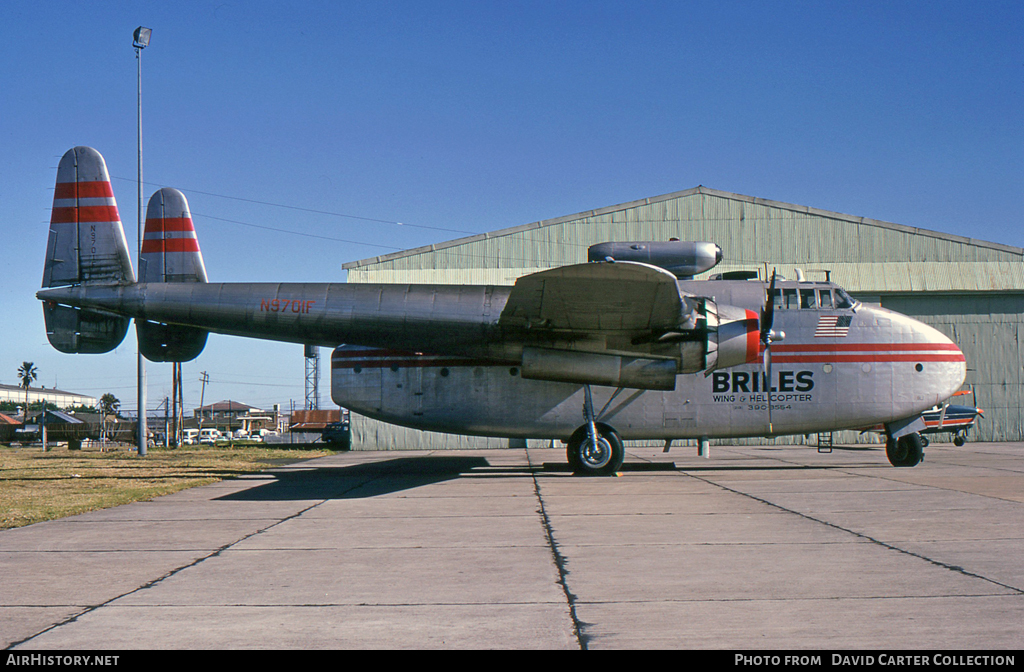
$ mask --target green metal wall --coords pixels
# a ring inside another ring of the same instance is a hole
[[[882,306],[911,316],[940,330],[956,342],[965,354],[968,369],[966,383],[973,387],[979,407],[984,410],[984,415],[970,435],[972,440],[997,441],[1024,441],[1022,418],[1024,414],[1024,353],[1021,348],[1022,323],[1024,319],[1024,294],[991,294],[986,295],[898,295],[882,297]],[[959,397],[963,401],[973,403],[971,397]]]

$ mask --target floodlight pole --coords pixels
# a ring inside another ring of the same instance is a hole
[[[138,247],[138,280],[141,280],[141,259],[143,240],[143,169],[142,144],[142,96],[141,92],[142,80],[141,52],[148,45],[151,33],[150,29],[140,26],[134,31],[133,40],[137,61],[138,133],[138,200],[137,223]],[[148,431],[146,413],[146,376],[144,359],[139,342],[137,365],[138,369],[137,391],[138,411],[137,435],[138,456],[147,456]],[[139,336],[138,318],[136,318],[136,329]]]

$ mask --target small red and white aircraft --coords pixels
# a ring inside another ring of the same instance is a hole
[[[472,435],[566,440],[568,462],[577,473],[602,475],[617,472],[624,458],[623,439],[698,439],[705,454],[708,438],[805,434],[882,425],[887,437],[887,455],[894,466],[914,466],[922,459],[923,412],[956,393],[965,379],[965,356],[951,340],[931,327],[901,314],[859,303],[834,283],[772,278],[767,284],[752,274],[725,274],[702,282],[691,278],[720,262],[723,251],[712,242],[607,242],[591,247],[588,261],[519,277],[514,286],[315,283],[209,283],[186,200],[177,189],[160,189],[149,201],[139,277],[134,274],[105,163],[96,150],[76,146],[60,161],[41,292],[48,339],[60,352],[101,353],[117,347],[135,318],[140,350],[151,361],[188,361],[199,355],[210,332],[332,347],[332,398],[339,405],[380,420],[421,429]]]

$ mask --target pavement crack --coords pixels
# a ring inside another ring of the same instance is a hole
[[[550,519],[547,512],[540,490],[540,486],[534,469],[532,476],[535,494],[539,507],[539,512],[546,539],[559,575],[558,583],[565,597],[569,610],[574,636],[580,649],[587,650],[588,646],[588,638],[583,632],[584,624],[579,620],[576,609],[577,601],[576,596],[570,591],[567,581],[568,571],[566,567],[566,559],[562,554],[554,537]]]
[[[689,476],[732,493],[740,495],[790,514],[796,515],[807,520],[841,531],[882,547],[922,560],[930,564],[973,578],[979,579],[1013,592],[1017,594],[1024,594],[1024,589],[1019,588],[967,570],[960,566],[946,563],[916,552],[909,550],[842,526],[786,507],[761,497],[740,491],[709,479],[689,472]]]
[[[188,569],[195,567],[208,560],[219,556],[227,550],[247,540],[284,523],[293,520],[318,507],[330,499],[320,500],[288,516],[274,521],[270,524],[253,531],[217,548],[213,551],[190,562],[175,568],[160,576],[121,594],[117,595],[97,604],[86,607],[77,613],[18,641],[11,642],[7,648],[11,649],[24,644],[44,634],[75,622],[81,618],[103,607],[129,596],[151,588],[176,575]],[[341,494],[345,494],[354,490],[379,477],[369,477],[344,490]]]

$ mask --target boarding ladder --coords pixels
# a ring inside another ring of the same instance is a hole
[[[817,435],[817,449],[818,453],[831,453],[833,448],[833,432],[819,432]]]

